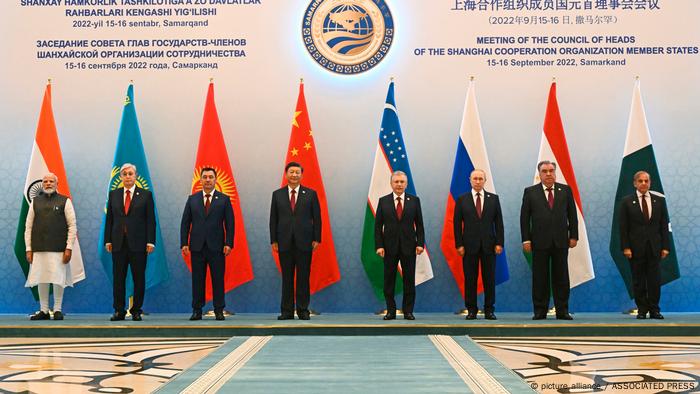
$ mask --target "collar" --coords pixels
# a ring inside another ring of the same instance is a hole
[[[298,186],[295,188],[290,187],[292,186],[287,185],[288,193],[291,193],[293,189],[294,190],[299,194],[300,185],[296,185]]]
[[[405,192],[400,195],[398,195],[394,192],[392,192],[393,196],[393,200],[396,201],[396,198],[401,198],[402,201],[405,201]]]
[[[213,197],[216,191],[216,189],[215,189],[211,191],[210,196]],[[203,190],[202,189],[202,194],[203,198],[206,198],[206,194],[208,194]]]
[[[547,192],[548,187],[542,182],[541,184],[544,191]],[[553,193],[556,188],[556,183],[551,186]]]
[[[637,190],[635,190],[635,192],[638,200],[639,199],[640,199],[643,194],[641,193]],[[648,192],[644,194],[649,197],[650,197],[650,192],[648,191]]]
[[[134,184],[131,188],[127,189],[128,188],[124,188],[124,193],[126,196],[126,192],[127,190],[130,191],[131,196],[133,197],[135,194],[136,185]]]
[[[471,193],[474,199],[476,199],[476,194],[479,193],[480,193],[482,197],[485,197],[486,193],[487,192],[483,189],[479,192],[473,189],[471,189]]]

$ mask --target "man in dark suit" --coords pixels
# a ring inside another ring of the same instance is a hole
[[[623,253],[630,261],[633,280],[633,287],[635,300],[638,310],[637,319],[645,319],[648,312],[651,319],[664,319],[659,307],[660,293],[660,260],[666,258],[670,252],[669,220],[664,197],[656,193],[650,193],[650,175],[644,171],[639,171],[634,176],[635,193],[626,197],[621,201],[620,214],[620,236]]]
[[[285,167],[285,174],[287,185],[273,192],[272,197],[269,222],[271,245],[274,252],[278,253],[282,274],[282,284],[281,313],[277,320],[286,320],[293,319],[295,307],[294,279],[296,274],[296,311],[300,320],[309,320],[310,316],[308,308],[310,297],[310,287],[309,282],[312,254],[321,241],[322,224],[319,199],[315,191],[300,184],[303,174],[303,167],[298,162],[290,162]]]
[[[398,264],[401,263],[403,280],[403,289],[404,293],[402,307],[404,314],[404,319],[414,320],[413,308],[415,301],[415,281],[416,255],[423,253],[425,240],[422,214],[419,197],[404,193],[408,183],[406,174],[401,171],[395,171],[391,176],[390,182],[393,192],[379,199],[375,215],[375,241],[376,253],[384,259],[384,294],[387,305],[387,312],[383,320],[394,320],[396,316],[396,304],[394,298],[394,293]]]
[[[489,320],[497,320],[494,313],[495,293],[495,266],[496,254],[502,253],[504,241],[504,229],[500,204],[498,195],[487,192],[483,188],[486,181],[486,176],[484,170],[474,169],[470,175],[471,191],[463,194],[458,198],[454,210],[454,230],[455,246],[459,255],[463,257],[465,300],[465,305],[468,311],[466,320],[474,320],[477,316],[477,282],[480,263],[484,294],[484,310],[485,318]]]
[[[155,249],[156,227],[153,196],[151,192],[135,186],[137,174],[135,165],[126,162],[120,169],[120,178],[123,186],[114,190],[109,193],[104,233],[105,245],[106,250],[112,254],[113,268],[113,307],[115,311],[109,320],[113,321],[124,320],[125,316],[125,284],[128,266],[130,266],[134,285],[133,304],[130,312],[134,321],[142,321],[142,310],[145,288],[145,274],[147,255]]]
[[[537,166],[541,183],[525,188],[523,196],[520,219],[523,248],[526,253],[532,253],[532,294],[534,314],[533,320],[545,319],[549,307],[550,289],[550,277],[557,319],[569,320],[573,319],[568,310],[568,304],[570,287],[568,267],[568,249],[576,246],[578,238],[578,227],[577,210],[571,189],[566,185],[556,182],[556,163],[549,161],[541,161]]]
[[[223,310],[225,306],[224,292],[225,259],[231,251],[233,246],[235,224],[233,210],[229,196],[215,190],[217,174],[215,168],[205,167],[200,170],[200,180],[202,191],[189,196],[183,212],[181,223],[181,249],[184,256],[191,255],[192,281],[192,304],[193,312],[189,320],[202,320],[202,308],[205,303],[206,273],[209,266],[212,285],[214,311],[216,320],[225,320]]]

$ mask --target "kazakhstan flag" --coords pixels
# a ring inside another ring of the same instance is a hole
[[[154,206],[156,221],[156,239],[155,250],[148,257],[146,268],[146,290],[167,280],[169,276],[162,237],[158,217],[158,211],[155,205],[155,194],[140,133],[133,97],[133,85],[129,85],[125,101],[112,169],[111,169],[107,195],[113,190],[123,186],[119,176],[119,169],[123,163],[133,163],[137,169],[136,186],[151,191],[154,196]],[[104,245],[104,232],[106,217],[106,206],[105,208],[100,233],[98,248],[98,254],[110,282],[113,282],[111,254],[106,251]],[[128,297],[133,296],[133,282],[130,269],[126,281],[126,293]]]

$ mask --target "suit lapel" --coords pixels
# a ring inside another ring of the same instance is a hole
[[[540,183],[537,188],[537,193],[541,202],[547,209],[551,210],[547,198],[547,192],[542,183]],[[555,189],[555,204],[556,202],[556,194],[557,194]]]

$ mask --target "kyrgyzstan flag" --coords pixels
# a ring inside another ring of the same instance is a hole
[[[208,89],[199,141],[198,149],[193,173],[191,194],[201,192],[202,188],[199,181],[201,168],[210,167],[216,169],[217,174],[216,189],[230,197],[233,208],[235,219],[234,247],[231,252],[226,258],[226,265],[224,281],[225,293],[242,284],[252,280],[254,276],[245,230],[239,197],[220,124],[214,98],[214,86],[211,82]],[[210,273],[207,269],[206,290],[206,301],[210,301],[213,297],[212,293]],[[189,256],[183,256],[188,267],[191,272],[191,261]]]
[[[312,260],[310,278],[310,290],[312,294],[340,280],[340,274],[332,234],[325,190],[316,152],[316,148],[305,99],[303,82],[301,82],[295,111],[292,126],[285,164],[293,161],[301,164],[303,168],[303,175],[302,184],[316,191],[320,203],[322,224],[322,241],[312,255]],[[278,269],[280,268],[278,254],[273,253]],[[283,173],[281,186],[285,186],[287,182]]]

